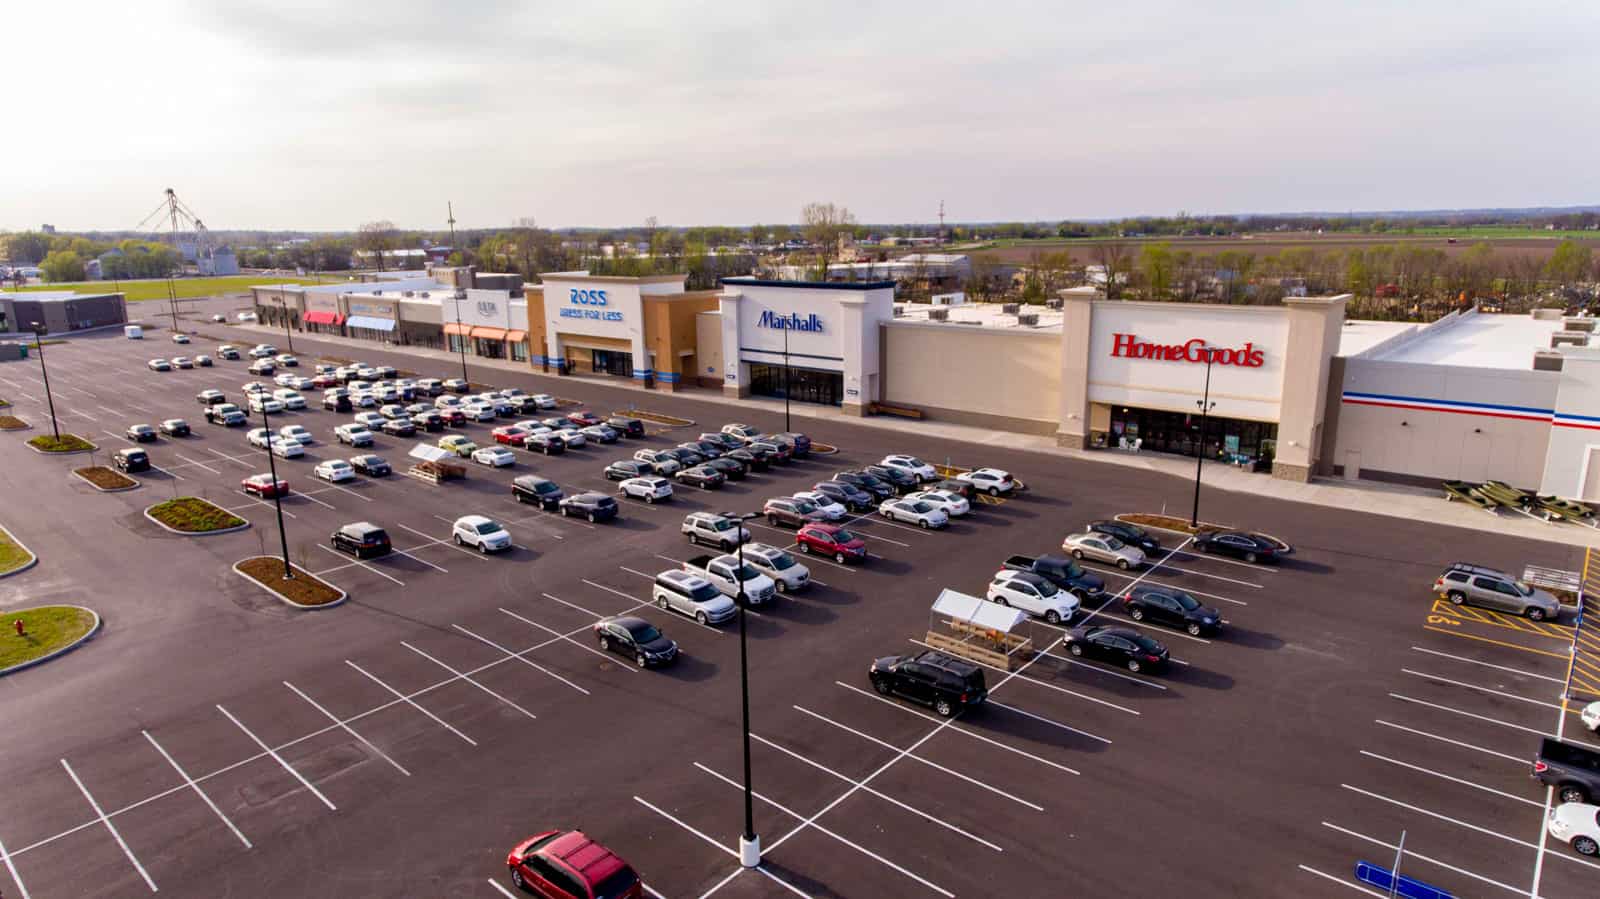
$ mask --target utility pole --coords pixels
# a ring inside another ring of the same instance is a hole
[[[944,226],[945,220],[945,213],[944,202],[941,198],[939,205],[939,225],[937,241],[938,245],[942,249],[945,242],[944,236],[945,232]]]
[[[453,215],[453,202],[447,200],[448,224],[450,229],[451,241],[451,249],[453,253],[460,251],[456,244],[457,239],[456,236],[455,227],[456,221]],[[465,263],[465,256],[463,252],[462,257],[462,262]],[[446,261],[448,264],[448,256]]]
[[[458,286],[454,292],[455,309],[456,313],[457,337],[459,342],[462,371],[462,380],[468,383],[469,389],[471,384],[466,361],[466,348],[468,336],[462,326],[460,310],[460,302],[466,298],[466,291]]]
[[[760,838],[755,834],[753,818],[753,792],[751,774],[749,692],[746,637],[746,608],[749,600],[741,577],[737,597],[739,625],[743,755],[744,824],[739,843],[739,857],[742,866],[749,868],[760,866],[761,858]],[[743,530],[743,522],[758,517],[756,513],[736,513],[732,516],[740,529],[738,552],[739,568],[742,576],[744,565],[743,551],[745,542]]]
[[[53,404],[53,397],[48,379],[48,374],[44,358],[44,351],[45,337],[48,332],[48,326],[42,322],[33,322],[30,327],[36,335],[43,380],[52,422],[52,428],[55,439],[60,442],[60,434],[56,414]]]
[[[785,326],[783,330],[784,344],[784,373],[783,378],[785,406],[785,432],[792,432],[792,427],[790,421],[790,367],[789,344],[789,328]]]
[[[1214,349],[1208,346],[1203,349],[1206,355],[1206,372],[1203,399],[1196,403],[1201,412],[1200,433],[1196,449],[1196,470],[1191,521],[1191,527],[1198,528],[1198,513],[1201,478],[1201,468],[1205,454],[1205,442],[1208,413],[1215,403],[1209,400],[1209,388],[1212,367],[1215,355]]]
[[[280,307],[280,313],[283,319],[285,329],[288,351],[292,354],[294,351],[292,340],[292,332],[290,328],[290,317],[287,310],[286,296],[284,287],[280,285],[277,297]]]

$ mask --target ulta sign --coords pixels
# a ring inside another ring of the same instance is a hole
[[[1227,348],[1209,347],[1204,339],[1195,338],[1179,344],[1159,344],[1141,341],[1134,334],[1115,333],[1111,356],[1116,357],[1197,363],[1206,363],[1208,351],[1213,364],[1250,368],[1258,368],[1264,366],[1264,352],[1248,342],[1239,348]]]

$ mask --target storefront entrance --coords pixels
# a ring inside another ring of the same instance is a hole
[[[475,355],[485,358],[500,359],[505,357],[504,350],[505,346],[504,341],[479,337],[481,338],[473,338],[473,347]]]
[[[619,377],[628,378],[633,377],[633,358],[631,353],[616,351],[595,349],[590,351],[592,371],[597,374],[607,374]]]
[[[795,401],[840,406],[843,398],[843,373],[791,367],[787,369],[789,398]],[[750,364],[752,394],[782,398],[785,393],[785,367],[777,365]]]
[[[1112,410],[1110,441],[1111,447],[1126,448],[1193,456],[1203,447],[1205,458],[1242,462],[1269,459],[1276,454],[1277,423],[1241,420],[1211,416],[1206,418],[1203,442],[1200,431],[1201,417],[1198,413],[1192,414],[1114,406]]]

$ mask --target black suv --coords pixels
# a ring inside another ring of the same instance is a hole
[[[648,464],[632,460],[617,460],[608,464],[604,470],[605,477],[609,480],[620,481],[635,477],[654,476],[654,468]]]
[[[834,481],[851,485],[873,496],[878,500],[888,499],[896,495],[896,489],[887,482],[870,474],[854,471],[841,471],[833,476]]]
[[[771,458],[769,454],[762,452],[756,452],[746,448],[738,448],[727,452],[723,458],[734,460],[745,466],[747,470],[766,471],[770,469],[771,463]]]
[[[836,480],[820,482],[813,485],[813,490],[845,506],[851,512],[871,511],[875,505],[872,494],[852,484]]]
[[[983,670],[975,665],[933,650],[928,650],[912,657],[888,656],[874,660],[869,670],[869,678],[875,690],[882,695],[897,695],[930,706],[941,716],[950,717],[971,706],[982,702],[988,696]]]
[[[1222,624],[1219,610],[1202,604],[1187,592],[1171,586],[1140,584],[1123,596],[1123,608],[1134,621],[1145,620],[1180,628],[1195,636],[1220,631]]]
[[[621,416],[614,416],[606,420],[606,424],[615,429],[625,436],[631,438],[644,438],[647,434],[642,420]]]
[[[921,489],[921,484],[917,477],[907,472],[885,466],[873,464],[864,468],[866,473],[890,483],[901,495]]]
[[[341,527],[331,535],[331,542],[334,549],[349,553],[359,559],[369,556],[380,556],[388,554],[392,548],[390,539],[385,530],[370,522],[358,522]]]
[[[618,513],[618,503],[613,497],[595,492],[584,492],[562,500],[558,503],[561,515],[585,517],[592,523],[614,519]]]
[[[151,466],[147,453],[143,449],[125,448],[117,451],[113,454],[113,462],[115,467],[125,472],[147,471]]]
[[[514,499],[521,503],[534,503],[546,510],[556,510],[564,496],[563,490],[554,482],[548,479],[532,475],[522,475],[513,480],[511,490]]]
[[[380,456],[369,454],[353,456],[349,461],[353,469],[358,472],[373,477],[381,477],[389,475],[392,471],[390,464]]]
[[[1532,766],[1532,776],[1544,784],[1555,788],[1560,802],[1590,803],[1600,795],[1600,753],[1586,747],[1546,737],[1541,742],[1539,753]]]
[[[1135,525],[1113,520],[1100,520],[1089,523],[1087,531],[1115,537],[1122,542],[1139,548],[1148,556],[1160,551],[1160,543],[1145,530]]]

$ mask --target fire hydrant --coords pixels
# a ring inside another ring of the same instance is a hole
[[[25,637],[26,634],[24,621],[19,617],[15,622],[15,628],[16,632],[19,637]]]

